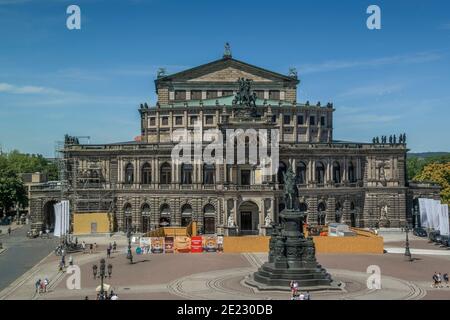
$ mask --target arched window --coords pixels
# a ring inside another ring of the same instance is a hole
[[[316,164],[316,183],[321,184],[325,183],[324,182],[325,168],[324,164],[320,161],[319,160]]]
[[[163,204],[160,208],[160,224],[159,222],[160,227],[166,227],[170,226],[171,222],[170,216],[171,218],[170,206],[167,204]]]
[[[341,173],[340,164],[338,162],[334,162],[333,165],[333,182],[336,183],[341,183]]]
[[[335,221],[338,223],[340,223],[342,219],[342,206],[340,202],[337,202],[335,208]]]
[[[299,211],[302,212],[307,212],[308,208],[306,203],[303,202],[299,204]]]
[[[133,184],[134,182],[134,166],[130,163],[128,163],[125,168],[125,183],[128,184]]]
[[[162,164],[160,168],[160,184],[170,184],[171,182],[171,167],[169,163],[166,162]]]
[[[350,211],[351,211],[350,213],[351,227],[356,227],[356,213],[355,206],[354,202],[351,202],[350,207]]]
[[[203,173],[204,179],[203,183],[207,185],[211,185],[215,183],[215,166],[212,164],[205,164],[203,168]]]
[[[127,228],[132,228],[132,208],[131,204],[127,203],[124,207],[124,230],[126,231],[129,229]]]
[[[298,166],[297,164],[297,183],[300,184],[305,184],[306,182],[306,164],[302,162],[299,162]]]
[[[283,172],[284,174],[287,170],[286,164],[284,162],[280,162],[279,165],[278,171],[277,178],[279,184],[284,184],[284,179]]]
[[[145,163],[142,167],[141,176],[141,183],[144,184],[150,184],[151,182],[151,167],[149,163]]]
[[[141,229],[143,233],[146,233],[151,230],[150,225],[150,208],[149,204],[146,203],[142,206],[141,211],[141,220],[142,218],[141,225]]]
[[[204,214],[204,233],[207,234],[212,234],[216,232],[215,221],[215,214],[216,214],[214,206],[210,204],[207,204],[204,208],[203,210]]]
[[[356,182],[356,175],[355,168],[352,162],[350,162],[348,166],[348,178],[349,182],[353,183]]]
[[[318,225],[324,225],[325,223],[326,211],[325,213],[326,208],[325,204],[322,202],[320,202],[318,206]]]
[[[188,185],[192,184],[192,176],[193,168],[191,164],[184,164],[183,162],[181,169],[182,181],[181,179],[182,184],[186,184]]]
[[[192,219],[192,209],[191,205],[187,204],[186,204],[182,206],[181,211],[181,226],[184,227],[188,226],[191,223]]]

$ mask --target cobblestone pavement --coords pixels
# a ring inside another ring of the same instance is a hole
[[[135,263],[129,264],[125,254],[126,248],[121,240],[119,249],[107,262],[113,265],[113,277],[105,279],[105,283],[110,284],[121,299],[224,299],[228,300],[247,299],[289,299],[289,292],[259,292],[245,285],[243,280],[267,259],[267,253],[237,254],[206,253],[202,254],[170,254],[134,256]],[[431,278],[434,271],[443,272],[450,272],[450,256],[434,254],[413,254],[415,260],[411,262],[405,260],[403,254],[385,254],[381,255],[371,254],[318,254],[318,261],[326,268],[335,281],[342,282],[342,291],[312,293],[313,299],[319,300],[336,299],[368,300],[375,299],[450,299],[450,288],[431,288]],[[84,253],[74,254],[74,262],[81,267],[81,290],[68,290],[66,286],[67,274],[58,272],[56,266],[59,258],[51,254],[6,290],[0,293],[0,299],[82,299],[86,296],[90,299],[95,299],[95,289],[100,283],[98,279],[92,279],[92,265],[106,255],[106,241],[101,241],[97,252],[92,254]],[[381,270],[382,290],[368,290],[366,282],[369,275],[366,271],[369,265],[378,265]],[[34,293],[34,283],[38,276],[42,278],[47,275],[51,283],[48,293],[39,295]],[[421,245],[419,250],[441,250],[418,239]]]

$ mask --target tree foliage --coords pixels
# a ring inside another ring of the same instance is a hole
[[[436,162],[425,165],[422,171],[414,177],[414,181],[432,181],[438,183],[441,187],[441,198],[444,203],[450,204],[450,161],[446,161],[448,162],[442,163]]]
[[[28,202],[27,195],[27,191],[20,177],[21,174],[39,172],[46,174],[50,180],[57,180],[57,168],[54,163],[46,159],[42,155],[28,154],[23,154],[16,150],[9,153],[0,154],[0,214],[6,213],[17,206],[26,207]]]

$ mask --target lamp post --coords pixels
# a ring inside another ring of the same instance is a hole
[[[404,254],[407,259],[407,261],[413,261],[412,258],[409,246],[409,225],[406,221],[405,230],[406,237],[405,248],[405,254]]]
[[[110,278],[112,273],[112,268],[113,268],[112,264],[108,264],[106,268],[106,263],[104,258],[103,257],[100,261],[100,266],[98,267],[97,265],[93,265],[93,273],[94,279],[99,278],[101,279],[101,281],[100,296],[102,300],[104,296],[104,280],[105,276]]]
[[[129,259],[131,265],[133,262],[133,257],[131,247],[131,228],[130,224],[128,224],[127,229],[128,247],[127,255],[127,259]]]

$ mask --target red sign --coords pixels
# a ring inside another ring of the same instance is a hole
[[[200,236],[195,236],[191,238],[191,252],[194,253],[200,253],[203,251],[202,242],[202,237]]]

